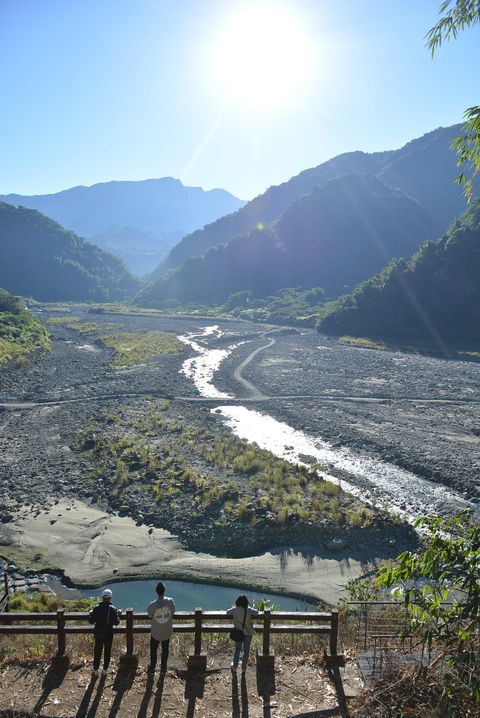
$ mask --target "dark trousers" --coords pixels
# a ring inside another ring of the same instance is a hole
[[[155,639],[156,638],[151,637],[150,642],[150,667],[155,668],[157,660],[157,656],[158,648],[160,641]],[[169,652],[169,639],[161,641],[162,652],[161,655],[161,670],[166,670]]]
[[[109,667],[113,637],[113,631],[109,631],[106,633],[102,633],[94,636],[94,657],[93,666],[94,670],[98,670],[100,665],[101,656],[103,650],[103,668],[106,669]]]

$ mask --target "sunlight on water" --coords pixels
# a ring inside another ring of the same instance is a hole
[[[224,359],[228,357],[239,344],[234,344],[224,349],[210,349],[194,340],[213,336],[218,339],[225,334],[215,325],[206,327],[200,332],[193,332],[183,336],[178,336],[179,340],[193,348],[199,355],[190,358],[183,362],[181,372],[188,378],[192,380],[195,386],[201,395],[207,398],[232,398],[232,396],[215,388],[212,382],[215,373]]]
[[[295,463],[315,464],[315,460],[327,468],[332,467],[350,473],[352,483],[359,479],[361,488],[349,482],[337,480],[326,473],[326,478],[338,482],[345,491],[366,500],[371,499],[373,494],[378,505],[405,515],[409,520],[433,511],[441,513],[448,507],[458,511],[470,505],[458,495],[441,486],[437,486],[407,471],[390,464],[358,455],[344,447],[333,447],[327,442],[317,437],[313,438],[267,415],[239,406],[225,406],[211,410],[223,416],[228,427],[238,436],[252,442],[282,458]]]

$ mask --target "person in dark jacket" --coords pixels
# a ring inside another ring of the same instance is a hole
[[[105,589],[102,593],[102,602],[97,605],[90,613],[89,618],[89,622],[94,625],[94,645],[93,676],[98,676],[99,672],[100,662],[103,650],[103,666],[102,675],[107,675],[110,662],[112,644],[113,640],[113,627],[119,624],[120,618],[119,611],[111,604],[112,592],[110,589]]]

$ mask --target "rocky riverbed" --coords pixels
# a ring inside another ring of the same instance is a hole
[[[214,349],[236,346],[214,375],[215,388],[306,433],[407,468],[426,478],[451,487],[475,501],[480,495],[480,430],[480,364],[345,347],[312,331],[272,333],[274,344],[266,338],[267,328],[234,321],[217,323],[221,330],[204,336],[203,345]],[[191,380],[180,371],[183,362],[196,352],[187,345],[181,354],[162,355],[141,366],[114,370],[109,367],[113,354],[99,339],[103,331],[157,329],[183,335],[213,323],[209,320],[117,315],[80,315],[81,320],[97,323],[97,331],[84,333],[59,325],[50,325],[53,335],[53,353],[32,357],[28,365],[6,367],[0,375],[0,467],[2,483],[0,544],[12,545],[15,525],[48,512],[52,532],[55,528],[55,503],[62,499],[79,500],[109,513],[121,510],[141,524],[167,528],[194,550],[212,549],[207,522],[195,535],[191,515],[181,521],[181,511],[155,515],[150,497],[138,486],[129,487],[129,495],[112,496],[107,485],[92,473],[92,457],[75,446],[79,432],[105,421],[105,433],[111,430],[119,413],[127,423],[151,401],[158,407],[168,398],[170,417],[186,426],[220,427],[221,418],[210,412],[218,403],[200,398]],[[411,535],[401,525],[396,528],[379,525],[363,533],[363,541],[375,546],[375,556],[389,556],[411,540]],[[290,545],[315,544],[323,547],[340,533],[329,527],[320,535],[294,524],[278,535],[266,523],[270,547],[290,537]],[[239,381],[237,369],[244,359],[268,343],[241,371],[246,384]],[[266,542],[258,541],[258,551],[268,547]],[[41,316],[47,320],[52,312],[43,310]]]

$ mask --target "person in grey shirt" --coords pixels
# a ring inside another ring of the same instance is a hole
[[[161,581],[156,586],[157,599],[149,604],[147,608],[148,615],[151,620],[150,661],[148,668],[148,672],[154,672],[156,667],[158,648],[160,642],[162,647],[161,660],[161,672],[166,673],[169,650],[169,644],[170,638],[173,632],[172,620],[175,612],[175,604],[172,598],[165,596],[165,586]]]
[[[242,640],[235,642],[235,648],[231,665],[232,672],[237,671],[241,651],[243,647],[242,666],[242,676],[244,676],[247,668],[250,648],[254,631],[252,619],[259,614],[255,608],[250,607],[248,599],[246,595],[242,594],[237,597],[234,607],[228,609],[226,614],[233,617],[234,628],[242,632],[244,636]]]

